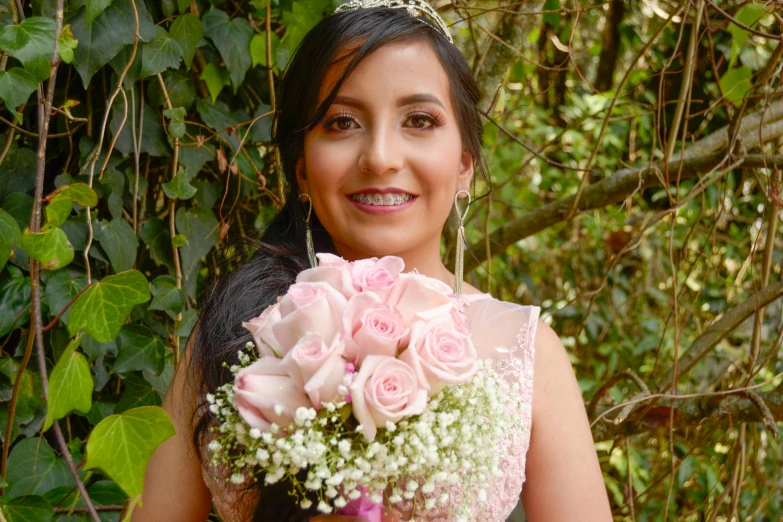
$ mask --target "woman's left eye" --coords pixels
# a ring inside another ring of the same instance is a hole
[[[440,125],[439,120],[434,116],[427,113],[415,113],[408,116],[413,128],[421,130],[426,130]]]

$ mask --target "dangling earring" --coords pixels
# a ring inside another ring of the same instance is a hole
[[[459,220],[459,225],[457,235],[455,266],[455,280],[454,291],[456,295],[460,295],[462,291],[464,260],[464,253],[466,246],[466,240],[464,226],[464,222],[471,199],[469,191],[463,189],[456,192],[454,203],[455,211]],[[460,209],[458,202],[460,194],[466,194],[468,201],[463,213]]]
[[[310,221],[313,209],[312,199],[308,193],[300,193],[300,200],[304,197],[306,197],[309,204],[306,220],[306,244],[308,259],[312,269],[318,266],[310,224]]]

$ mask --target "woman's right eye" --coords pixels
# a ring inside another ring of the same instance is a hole
[[[351,129],[351,126],[354,122],[354,118],[349,115],[341,115],[333,118],[327,121],[324,126],[328,131],[339,132],[347,131]]]

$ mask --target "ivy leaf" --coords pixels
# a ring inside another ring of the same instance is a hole
[[[68,327],[71,336],[83,329],[96,340],[102,343],[108,343],[116,337],[134,305],[144,303],[150,299],[148,283],[145,277],[139,272],[135,270],[125,272],[103,278],[86,291],[75,301],[70,310],[70,319]]]
[[[731,35],[731,49],[732,49],[729,68],[733,67],[740,52],[751,33],[733,23],[729,23],[728,30]],[[734,17],[739,21],[749,27],[753,27],[764,16],[766,12],[763,4],[754,4],[750,3],[738,10]]]
[[[151,258],[158,264],[162,264],[168,267],[171,272],[174,272],[171,238],[169,231],[168,224],[159,218],[154,217],[147,220],[142,227],[141,234],[142,239],[149,249]]]
[[[12,328],[21,326],[27,323],[31,312],[27,309],[30,304],[31,297],[30,278],[24,276],[21,270],[9,264],[8,270],[0,273],[0,336],[7,334]]]
[[[173,23],[170,29],[170,36],[177,41],[182,51],[182,55],[187,69],[190,69],[195,52],[198,44],[204,35],[202,22],[195,16],[189,13],[185,13],[177,18]]]
[[[20,433],[27,433],[31,430],[35,433],[43,422],[45,405],[42,400],[43,393],[40,375],[28,369],[23,372],[20,382],[19,391],[13,423],[11,439],[15,440]],[[0,438],[4,438],[8,421],[8,403],[0,404]],[[8,377],[8,397],[5,401],[10,401],[13,384],[10,384],[17,378],[18,367],[4,369],[3,375]],[[14,364],[11,358],[0,359],[7,364]]]
[[[179,43],[168,34],[162,27],[156,27],[157,35],[153,40],[142,45],[142,59],[141,76],[145,77],[157,74],[168,68],[178,68],[182,52]]]
[[[125,389],[120,399],[115,406],[113,413],[121,413],[136,408],[144,406],[160,406],[162,403],[161,393],[154,389],[151,384],[137,373],[134,372],[127,375],[123,382]]]
[[[184,136],[186,131],[186,126],[184,122],[186,111],[184,107],[172,107],[174,108],[164,110],[164,115],[169,118],[168,133],[171,138],[180,138]],[[182,199],[188,199],[187,197]]]
[[[127,45],[133,43],[135,36],[135,19],[134,10],[131,0],[113,0],[90,25],[87,22],[86,8],[80,9],[72,16],[67,19],[73,33],[80,43],[74,52],[74,59],[73,64],[82,79],[83,85],[87,85],[95,72],[110,61]],[[143,2],[135,2],[139,21],[139,35],[143,41],[152,41],[156,35],[155,25]]]
[[[49,522],[55,514],[53,508],[49,502],[43,497],[35,495],[29,495],[11,499],[2,506],[2,512],[7,522]]]
[[[110,220],[100,220],[95,224],[94,231],[95,238],[99,241],[104,250],[108,256],[112,266],[117,273],[124,272],[132,268],[135,261],[138,244],[138,240],[133,230],[128,222],[121,218]]]
[[[48,306],[50,312],[50,316],[54,317],[77,295],[79,291],[87,285],[87,278],[83,275],[74,276],[66,270],[60,270],[53,273],[47,281],[44,298]],[[60,319],[65,325],[68,321],[70,312],[69,308]]]
[[[74,251],[64,231],[59,228],[55,228],[45,231],[36,233],[25,229],[21,239],[21,247],[30,257],[41,262],[41,268],[48,270],[55,270],[67,265],[74,259]]]
[[[42,431],[47,431],[55,420],[63,417],[73,410],[86,414],[90,411],[92,404],[92,395],[94,384],[89,365],[85,357],[80,353],[76,351],[81,341],[82,333],[78,335],[67,347],[52,371],[49,386],[49,400],[46,420]]]
[[[112,0],[86,0],[85,7],[86,5],[86,23],[89,27],[93,22],[112,2]]]
[[[242,18],[229,19],[228,14],[221,10],[214,8],[204,14],[202,19],[204,34],[213,41],[228,69],[231,81],[234,87],[234,93],[236,93],[252,63],[248,50],[253,31],[247,21]]]
[[[6,108],[12,113],[20,124],[22,121],[22,115],[16,111],[16,108],[27,101],[32,93],[37,89],[39,82],[30,72],[18,67],[14,67],[7,71],[0,71],[0,98],[5,104]]]
[[[267,42],[267,37],[265,33],[261,34],[255,34],[252,39],[250,45],[250,53],[253,66],[260,65],[267,68],[266,44]],[[279,37],[273,32],[270,34],[271,48],[271,54],[274,68],[276,65],[274,62],[276,54],[280,41]]]
[[[184,281],[183,286],[188,296],[195,297],[196,279],[200,266],[200,261],[212,248],[217,243],[219,228],[217,220],[210,210],[198,207],[187,209],[180,207],[176,215],[176,224],[178,233],[183,234],[187,239],[186,243],[180,250],[182,261],[182,270]]]
[[[58,39],[58,50],[60,59],[69,65],[73,60],[74,56],[74,49],[76,49],[78,45],[78,41],[74,36],[68,23],[62,29]]]
[[[189,75],[185,75],[178,71],[164,71],[162,75],[166,88],[168,92],[170,101],[173,107],[182,107],[188,110],[192,105],[196,98],[195,83],[193,78]],[[166,105],[162,91],[158,82],[151,82],[147,93],[149,101],[153,106],[162,106]],[[184,149],[180,149],[181,155]]]
[[[66,199],[85,207],[91,207],[97,205],[98,201],[98,197],[96,192],[86,184],[82,183],[72,183],[74,184],[64,185],[58,188],[54,193],[49,196],[52,200],[57,199]]]
[[[72,202],[66,199],[52,200],[45,208],[46,222],[42,227],[44,231],[56,228],[62,225],[69,217],[73,208]]]
[[[112,368],[112,373],[124,373],[139,370],[145,370],[153,372],[157,375],[161,373],[164,367],[165,351],[165,346],[159,337],[147,327],[142,325],[123,325],[120,331],[118,339],[119,353]]]
[[[21,61],[25,69],[41,82],[48,79],[51,73],[51,64],[54,48],[55,21],[51,18],[45,17],[29,17],[17,25],[9,25],[0,29],[0,49]]]
[[[229,74],[227,70],[219,66],[209,62],[201,73],[201,78],[207,85],[212,102],[214,104],[224,86],[230,85],[231,82]]]
[[[191,199],[196,192],[198,190],[190,184],[184,170],[180,167],[175,177],[171,181],[162,184],[163,190],[167,198],[184,200]]]
[[[6,211],[0,209],[0,270],[2,270],[8,261],[13,250],[13,245],[21,238],[21,231],[15,219]]]
[[[190,334],[198,319],[198,311],[195,309],[190,309],[183,313],[182,317],[177,327],[174,332],[175,335],[182,337],[188,337]]]
[[[182,311],[185,303],[185,297],[183,291],[177,288],[175,280],[172,276],[162,275],[155,278],[151,283],[153,298],[149,308],[151,310],[169,311],[173,313],[178,313]]]
[[[23,439],[14,446],[8,461],[8,470],[6,480],[9,486],[5,494],[10,497],[25,495],[41,495],[55,488],[73,485],[73,480],[65,460],[56,456],[54,451],[42,437],[32,437]]]
[[[148,406],[134,409],[108,417],[99,423],[93,430],[87,443],[87,459],[84,470],[100,468],[123,489],[130,498],[142,493],[144,476],[148,462],[154,451],[161,443],[175,434],[174,427],[166,413],[161,408]]]

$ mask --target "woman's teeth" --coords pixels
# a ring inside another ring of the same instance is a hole
[[[412,196],[408,194],[356,194],[351,196],[353,200],[367,205],[386,206],[391,206],[400,205],[410,200]]]

